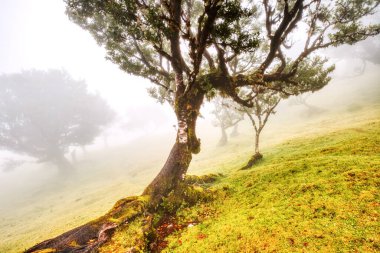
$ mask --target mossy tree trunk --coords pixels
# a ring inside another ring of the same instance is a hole
[[[184,180],[186,174],[192,158],[192,154],[196,154],[200,152],[200,139],[197,138],[196,133],[196,123],[199,113],[200,107],[203,101],[204,93],[202,90],[194,89],[181,98],[178,102],[176,108],[176,112],[178,124],[178,128],[176,140],[162,169],[154,179],[148,186],[143,193],[143,195],[150,195],[151,207],[157,207],[163,197],[167,195],[172,190],[176,188],[180,182]]]

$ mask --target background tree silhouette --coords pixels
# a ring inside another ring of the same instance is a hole
[[[237,105],[230,99],[223,98],[219,96],[213,99],[214,111],[213,109],[212,113],[215,117],[212,123],[215,127],[219,127],[221,130],[221,137],[218,143],[219,146],[223,146],[228,142],[228,138],[226,130],[232,127],[234,127],[233,131],[230,135],[237,134],[237,128],[238,123],[244,119],[244,116],[242,112],[236,109]]]
[[[380,65],[380,36],[369,38],[354,45],[355,46],[346,45],[336,49],[336,48],[328,50],[329,55],[339,61],[344,61],[349,62],[349,67],[344,77],[351,78],[363,75],[366,70],[368,62],[375,65]],[[360,62],[356,62],[355,60],[360,60]]]
[[[0,148],[20,154],[37,158],[39,162],[53,162],[61,171],[65,171],[72,166],[65,156],[70,146],[84,146],[92,143],[95,137],[99,135],[104,127],[113,119],[114,113],[106,103],[99,95],[88,93],[85,82],[73,80],[66,72],[58,70],[40,71],[33,70],[14,74],[0,75]]]

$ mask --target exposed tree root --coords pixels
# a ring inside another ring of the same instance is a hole
[[[260,160],[264,157],[263,156],[261,153],[255,153],[251,158],[246,165],[241,168],[241,170],[245,170],[250,168]]]
[[[43,250],[50,250],[50,252],[56,252],[67,253],[65,252],[82,253],[97,252],[97,249],[106,242],[110,238],[117,227],[132,221],[137,217],[143,215],[146,207],[148,197],[141,196],[143,197],[130,197],[119,200],[107,214],[97,219],[86,224],[73,229],[55,238],[44,241],[25,251],[25,253],[36,253]]]

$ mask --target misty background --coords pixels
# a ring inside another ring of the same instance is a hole
[[[76,150],[77,155],[73,173],[64,177],[59,172],[55,165],[50,163],[36,163],[34,158],[20,155],[0,149],[0,230],[5,232],[0,240],[5,242],[18,232],[30,237],[41,224],[48,224],[46,234],[58,232],[49,228],[49,224],[63,223],[62,231],[80,222],[94,218],[108,210],[117,199],[130,195],[139,194],[161,168],[175,140],[176,122],[174,114],[168,104],[160,104],[148,95],[146,90],[153,85],[148,81],[126,74],[115,65],[105,59],[104,49],[98,46],[93,38],[74,23],[70,22],[64,12],[65,8],[62,0],[1,0],[0,8],[0,75],[18,73],[24,70],[44,70],[55,69],[64,70],[76,80],[83,80],[87,85],[89,91],[100,95],[116,113],[115,118],[91,144],[84,147],[71,147],[70,151]],[[378,36],[371,40],[372,48],[368,57],[366,40],[354,46],[346,46],[321,52],[330,58],[330,62],[336,65],[330,84],[321,90],[312,94],[305,94],[299,99],[290,98],[280,102],[275,114],[271,116],[261,139],[261,144],[264,149],[288,139],[318,133],[324,126],[315,122],[334,121],[337,128],[343,124],[356,124],[350,119],[345,121],[347,114],[353,112],[365,113],[366,107],[380,107],[380,75],[379,54],[380,40]],[[224,164],[224,149],[217,146],[221,130],[213,126],[212,103],[208,103],[201,109],[202,117],[198,121],[198,136],[202,139],[201,154],[194,156],[194,162],[190,168],[190,173],[204,174],[215,171]],[[230,144],[237,149],[243,146],[248,150],[253,148],[253,130],[246,118],[239,125],[239,137],[230,139]],[[66,205],[72,206],[73,218],[60,220],[60,214],[67,213]],[[220,159],[220,163],[208,166],[209,153]],[[90,214],[83,214],[89,205],[95,211]],[[68,153],[65,157],[74,162]],[[243,162],[249,157],[242,157]],[[29,224],[32,219],[33,225]]]

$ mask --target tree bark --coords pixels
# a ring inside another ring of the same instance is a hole
[[[173,146],[170,153],[168,158],[163,167],[159,173],[144,191],[142,195],[149,195],[152,197],[151,201],[153,205],[157,205],[159,200],[178,185],[178,183],[184,179],[192,158],[192,155],[186,143],[182,143],[176,142]]]
[[[196,121],[198,117],[201,104],[202,104],[204,96],[204,92],[199,90],[192,91],[178,103],[176,110],[178,125],[177,138],[163,167],[159,173],[143,192],[143,195],[151,195],[150,204],[151,208],[156,208],[164,196],[177,187],[180,182],[184,180],[189,166],[192,159],[192,154],[196,154],[200,152],[200,139],[197,138],[196,133]]]

